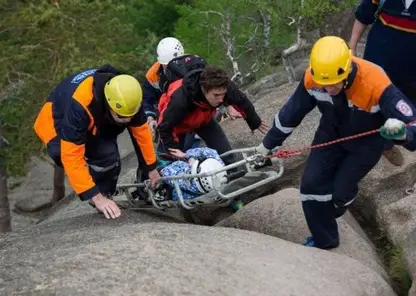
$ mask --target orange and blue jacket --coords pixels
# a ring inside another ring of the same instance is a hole
[[[388,77],[379,66],[363,59],[353,58],[352,70],[346,82],[346,87],[336,96],[329,95],[323,87],[313,82],[310,70],[306,70],[303,79],[293,94],[276,115],[271,128],[263,140],[263,145],[270,150],[281,145],[284,141],[302,121],[307,114],[317,107],[322,114],[318,130],[327,136],[328,140],[333,140],[380,128],[388,118],[395,118],[404,122],[408,123],[416,120],[416,110],[412,103],[393,85]],[[370,149],[375,152],[381,152],[387,142],[380,134],[372,135],[347,141],[342,144],[347,150],[353,151],[363,149]],[[412,151],[416,150],[416,126],[410,125],[408,129],[406,141],[393,141],[397,144],[402,145],[407,149]]]
[[[148,170],[156,169],[156,158],[150,130],[147,125],[145,116],[142,108],[128,124],[116,124],[112,118],[104,94],[104,85],[113,77],[122,73],[108,64],[98,69],[89,69],[68,77],[54,89],[43,106],[34,124],[35,132],[45,145],[56,137],[60,140],[61,152],[61,160],[66,173],[75,192],[83,199],[89,199],[98,194],[99,190],[90,174],[85,156],[87,141],[94,137],[115,138],[127,128],[130,130],[140,149]]]
[[[368,34],[365,51],[363,58],[372,62],[382,67],[386,72],[394,84],[399,85],[413,83],[416,79],[416,0],[407,8],[405,6],[406,0],[386,0],[382,8],[378,17],[374,16],[381,0],[362,0],[356,10],[355,15],[357,20],[366,25],[373,24]]]
[[[194,131],[210,122],[214,118],[217,108],[210,105],[203,94],[199,82],[199,76],[203,70],[193,70],[193,73],[175,81],[170,84],[166,92],[163,93],[160,99],[158,107],[159,111],[158,125],[158,129],[161,141],[165,149],[172,148],[181,149],[179,136]],[[261,125],[261,120],[247,96],[232,83],[229,87],[224,98],[224,106],[232,105],[238,111],[239,111],[252,131],[256,129]]]
[[[146,116],[150,116],[157,120],[158,117],[158,108],[157,108],[160,98],[162,94],[162,85],[166,79],[164,74],[162,65],[158,62],[155,62],[149,69],[146,74],[146,77],[143,83],[143,106],[144,112]]]

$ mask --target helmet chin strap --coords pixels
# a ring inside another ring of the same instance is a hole
[[[349,81],[351,77],[352,74],[353,76],[353,63],[351,63],[351,66],[349,70],[348,77],[347,75],[346,79],[343,80],[343,89],[345,89],[350,86]]]
[[[119,125],[121,126],[126,124],[130,122],[130,120],[126,121],[121,118],[117,117],[117,114],[112,110],[107,101],[106,99],[105,101],[106,117],[108,117],[111,123],[114,124]],[[114,112],[114,114],[112,113]]]
[[[127,121],[117,117],[117,115],[113,115],[116,113],[113,114],[112,110],[108,107],[107,109],[108,111],[107,113],[110,120],[113,124],[119,125],[121,126],[129,123],[130,121],[131,120],[127,120]]]

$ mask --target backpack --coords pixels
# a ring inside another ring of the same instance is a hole
[[[161,85],[162,93],[166,91],[171,83],[179,79],[185,78],[187,76],[191,75],[204,69],[207,64],[204,59],[196,55],[185,55],[178,57],[171,60],[164,71],[163,79],[161,79]]]

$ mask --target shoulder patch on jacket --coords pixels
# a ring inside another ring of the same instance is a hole
[[[97,69],[92,69],[81,72],[72,78],[71,83],[76,84],[80,83],[83,80],[87,77],[90,76],[95,73]]]
[[[396,103],[396,109],[405,116],[409,117],[413,116],[413,112],[411,107],[402,99]]]

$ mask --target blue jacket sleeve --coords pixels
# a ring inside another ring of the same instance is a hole
[[[379,106],[382,113],[386,119],[391,118],[395,118],[407,124],[415,121],[415,123],[407,127],[407,139],[404,141],[394,141],[394,144],[401,145],[410,151],[416,151],[416,108],[408,98],[397,88],[392,84],[388,86],[382,94],[380,98]]]
[[[278,146],[281,146],[284,141],[301,122],[306,115],[316,107],[316,99],[308,93],[304,85],[304,80],[302,79],[294,93],[276,115],[272,124],[272,126],[266,135],[263,140],[263,145],[268,149],[272,149]]]
[[[82,105],[75,100],[72,100],[71,104],[67,110],[64,117],[61,122],[60,127],[58,131],[60,138],[66,141],[71,142],[78,145],[85,144],[88,128],[90,123],[90,119],[87,113]]]
[[[361,1],[357,8],[355,12],[355,16],[357,20],[366,25],[368,25],[372,24],[375,20],[375,13],[377,10],[378,5],[374,4],[372,0],[361,0]]]
[[[161,91],[152,86],[146,78],[143,84],[143,108],[146,115],[146,117],[151,116],[155,119],[157,119],[158,114],[157,107],[161,93]]]
[[[91,120],[87,112],[82,105],[75,100],[73,100],[69,108],[68,108],[62,121],[58,132],[61,139],[61,158],[66,173],[72,186],[81,199],[84,200],[90,199],[94,196],[99,193],[99,189],[96,185],[89,171],[85,158],[85,145],[89,127]]]

